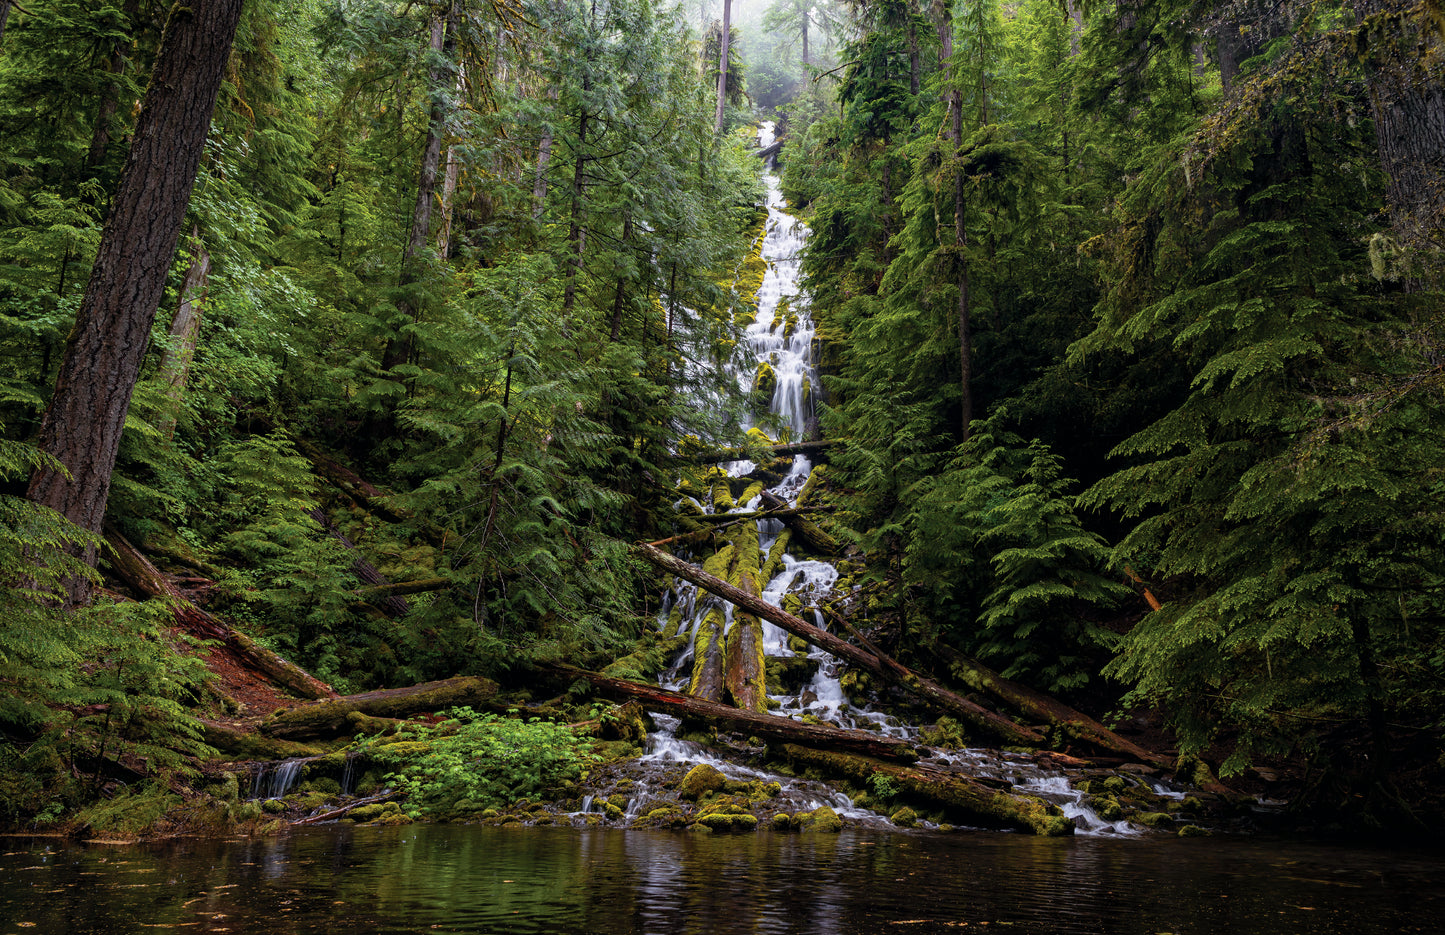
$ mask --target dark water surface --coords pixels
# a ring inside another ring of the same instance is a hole
[[[707,836],[696,833],[420,825],[395,828],[318,827],[255,841],[184,841],[149,847],[86,846],[36,839],[0,839],[0,935],[19,933],[339,933],[467,932],[472,933],[897,933],[979,931],[1021,933],[1174,933],[1178,935],[1443,932],[1445,922],[1445,855],[1226,838],[1048,839],[991,833]]]

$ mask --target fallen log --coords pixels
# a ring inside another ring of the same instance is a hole
[[[400,797],[401,793],[396,791],[388,791],[361,799],[338,808],[291,822],[292,825],[307,825],[336,820],[344,816],[353,810],[366,805],[376,804]]]
[[[107,529],[104,536],[111,549],[108,559],[115,573],[137,592],[151,598],[162,598],[170,603],[178,625],[195,636],[223,642],[239,660],[277,684],[304,698],[313,699],[335,698],[336,694],[330,687],[272,651],[261,646],[185,598],[168,578],[162,573],[137,549],[114,529]]]
[[[352,593],[362,602],[373,602],[390,597],[426,593],[447,589],[454,584],[449,578],[429,578],[406,582],[391,582],[358,589]]]
[[[789,509],[786,501],[770,492],[764,491],[761,495],[762,502],[788,528],[811,549],[818,554],[827,555],[835,555],[839,549],[839,544],[835,538],[822,530],[804,515],[810,512],[824,512],[825,508],[809,508]]]
[[[482,705],[496,696],[499,687],[492,680],[480,677],[456,677],[451,679],[339,697],[278,710],[262,721],[258,729],[269,736],[293,740],[340,736],[351,733],[365,732],[376,724],[372,719],[404,719],[453,707]]]
[[[388,494],[365,480],[352,470],[323,452],[315,445],[297,434],[288,433],[288,437],[299,452],[310,461],[317,471],[333,485],[365,508],[392,522],[402,522],[411,518],[407,512],[390,507],[385,501]]]
[[[773,605],[746,593],[686,562],[647,544],[637,544],[632,547],[633,553],[663,571],[692,582],[705,590],[763,618],[837,657],[852,662],[885,679],[904,688],[930,704],[963,719],[991,736],[1009,744],[1040,745],[1046,740],[1043,734],[993,712],[898,664],[886,665],[876,656]]]
[[[847,443],[843,440],[823,440],[767,446],[761,449],[753,449],[753,453],[769,453],[776,458],[786,457],[801,454],[816,460],[824,460],[822,456],[831,448]],[[749,450],[745,448],[728,448],[724,449],[710,449],[680,454],[672,459],[677,462],[695,464],[727,461],[752,460]]]
[[[1043,836],[1065,836],[1074,834],[1074,824],[1055,806],[1033,796],[1016,794],[993,789],[960,773],[915,764],[903,766],[854,754],[818,750],[790,744],[783,748],[784,755],[795,764],[814,768],[832,776],[844,777],[865,788],[876,775],[886,777],[909,800],[941,808],[959,823],[1015,828]]]
[[[539,666],[562,676],[587,681],[603,694],[620,699],[640,699],[649,707],[674,716],[696,718],[754,735],[764,740],[842,751],[890,760],[912,762],[918,757],[915,746],[907,741],[870,732],[809,724],[770,714],[745,710],[703,700],[694,696],[632,681],[612,678],[562,664],[552,663]]]
[[[390,587],[391,582],[377,570],[373,564],[361,555],[354,545],[318,506],[308,511],[308,516],[352,554],[351,570],[359,579],[372,587],[368,590],[372,592]],[[394,591],[382,590],[376,598],[362,597],[364,601],[374,600],[387,616],[394,619],[405,616],[409,611],[409,604],[402,596]]]
[[[1029,687],[1005,678],[985,665],[941,643],[935,643],[935,651],[948,661],[952,670],[972,688],[998,698],[1020,711],[1057,727],[1067,736],[1099,749],[1107,750],[1162,769],[1173,769],[1176,763],[1172,758],[1147,750],[1113,732],[1089,716]]]

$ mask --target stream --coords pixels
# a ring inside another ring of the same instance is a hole
[[[1019,934],[1172,933],[1176,935],[1303,935],[1438,932],[1445,905],[1445,858],[1437,853],[1338,847],[1254,838],[1043,838],[1001,833],[931,834],[884,833],[703,835],[676,832],[414,825],[394,828],[339,826],[297,829],[276,837],[243,841],[181,840],[156,845],[119,847],[11,837],[0,844],[0,934],[129,935],[142,932],[325,933],[682,933],[841,933],[1003,931]]]

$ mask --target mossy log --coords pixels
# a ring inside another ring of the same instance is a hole
[[[914,764],[903,766],[856,754],[812,749],[794,743],[783,746],[783,753],[793,764],[815,769],[829,776],[846,778],[863,787],[877,776],[887,777],[908,799],[942,808],[963,823],[1020,829],[1042,836],[1066,836],[1074,833],[1074,823],[1062,814],[1057,807],[1033,796],[1011,794],[987,787],[962,774]]]
[[[808,519],[805,514],[810,511],[806,509],[789,510],[787,502],[771,493],[765,491],[761,496],[762,501],[794,534],[798,538],[816,553],[824,555],[836,555],[839,549],[837,540]]]
[[[371,586],[366,591],[371,592],[372,596],[362,597],[363,601],[375,603],[387,617],[395,619],[403,617],[409,612],[409,605],[401,593],[391,589],[391,583],[387,577],[383,576],[369,560],[362,556],[354,543],[350,541],[318,506],[307,513],[317,524],[352,554],[351,569],[359,580]]]
[[[450,578],[428,578],[406,582],[394,582],[357,589],[354,593],[359,600],[366,602],[374,602],[390,597],[433,592],[446,589],[454,585]]]
[[[271,761],[323,755],[324,751],[318,747],[263,735],[205,719],[199,719],[205,743],[231,758],[258,761]]]
[[[779,716],[734,708],[656,686],[612,678],[561,664],[545,664],[538,667],[565,677],[586,680],[601,693],[614,698],[643,700],[648,708],[680,717],[696,718],[727,728],[746,732],[764,740],[824,749],[841,750],[896,761],[914,762],[918,756],[915,746],[907,741],[871,732],[807,724]]]
[[[403,522],[411,518],[410,513],[390,507],[385,501],[388,494],[367,481],[351,469],[323,452],[315,445],[298,435],[290,434],[289,439],[300,453],[310,461],[320,475],[327,479],[334,487],[343,492],[364,508],[391,522]]]
[[[1010,744],[1041,745],[1045,739],[1041,733],[997,714],[890,660],[887,665],[877,656],[804,621],[800,618],[741,590],[714,575],[647,544],[633,545],[634,554],[660,569],[689,581],[717,596],[747,610],[841,659],[849,661],[906,689],[929,704],[963,719],[992,736]]]
[[[304,670],[235,630],[182,596],[174,584],[125,538],[113,529],[107,529],[104,536],[112,551],[107,557],[116,574],[132,588],[147,597],[164,599],[170,602],[178,626],[196,637],[220,641],[243,663],[275,683],[304,698],[313,699],[335,698],[337,693]]]
[[[725,682],[730,701],[739,708],[760,712],[767,711],[765,658],[762,623],[756,614],[739,610],[734,613],[726,638],[725,655]],[[746,523],[733,529],[733,558],[730,578],[742,592],[761,598],[759,576],[761,557],[759,549],[759,531],[756,524]]]
[[[402,719],[460,706],[476,706],[491,700],[498,692],[498,686],[492,680],[480,677],[457,677],[450,679],[341,697],[279,710],[260,723],[260,730],[267,735],[287,739],[307,739],[339,736],[357,732],[359,723],[364,729],[370,722],[366,719]]]
[[[1162,769],[1174,769],[1174,759],[1145,749],[1113,732],[1089,716],[1029,687],[1005,678],[985,665],[939,642],[935,647],[940,657],[947,660],[953,672],[976,690],[996,697],[1024,713],[1047,722],[1061,730],[1065,735],[1095,748],[1111,751]]]

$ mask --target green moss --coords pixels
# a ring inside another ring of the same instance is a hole
[[[726,777],[717,769],[707,764],[699,764],[692,768],[678,785],[678,792],[684,798],[695,801],[710,793],[723,788],[727,782]]]
[[[758,823],[757,817],[746,813],[735,814],[717,813],[711,813],[699,817],[696,822],[716,832],[743,832],[755,830]]]
[[[1196,825],[1190,824],[1186,824],[1178,829],[1177,835],[1182,838],[1189,837],[1193,837],[1210,836],[1211,832]]]
[[[1149,812],[1136,815],[1133,820],[1148,827],[1155,828],[1166,828],[1173,825],[1173,820],[1171,816],[1166,813],[1160,812]]]
[[[267,813],[275,814],[286,811],[286,804],[283,800],[277,799],[266,799],[261,804],[261,809]]]
[[[806,832],[837,833],[843,829],[843,822],[834,809],[828,806],[821,806],[810,812],[802,813],[797,816],[801,830]]]
[[[798,824],[792,815],[782,812],[773,815],[770,821],[771,827],[776,831],[787,831],[795,829]]]
[[[1090,807],[1105,821],[1116,821],[1123,817],[1123,808],[1113,796],[1092,796],[1087,800]]]
[[[379,803],[374,803],[361,806],[348,813],[351,818],[358,822],[371,822],[381,817],[386,813],[385,804]]]
[[[916,826],[918,822],[918,817],[915,811],[909,807],[904,807],[893,813],[889,818],[892,823],[901,827],[910,828]]]

